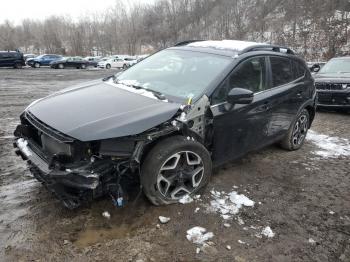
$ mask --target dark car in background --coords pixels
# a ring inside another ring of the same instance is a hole
[[[101,57],[85,57],[84,60],[88,61],[88,66],[91,67],[97,67],[98,65],[98,63],[101,59]]]
[[[18,51],[0,51],[0,67],[11,67],[19,69],[26,64],[22,53]]]
[[[43,54],[31,59],[26,60],[26,64],[30,66],[35,68],[39,68],[42,66],[50,66],[50,63],[57,60],[62,59],[62,57],[61,55],[47,54]]]
[[[72,68],[81,69],[85,69],[89,66],[89,62],[85,60],[81,57],[64,57],[62,58],[54,61],[50,63],[50,67],[53,68],[57,69]]]
[[[125,190],[122,186],[121,180],[128,176],[139,179],[145,194],[154,205],[175,203],[185,196],[195,194],[209,182],[213,166],[217,166],[242,156],[248,152],[276,143],[288,150],[297,150],[301,148],[315,115],[316,93],[313,79],[304,61],[287,48],[265,44],[229,40],[219,41],[189,41],[161,51],[118,74],[102,80],[98,80],[67,89],[36,101],[27,107],[20,117],[21,121],[14,132],[16,153],[26,160],[34,176],[59,197],[67,207],[74,208],[85,202],[109,194],[115,203],[122,203]]]
[[[350,110],[350,57],[338,57],[330,60],[318,73],[314,75],[315,83],[316,88],[318,97],[318,107],[338,109],[344,109],[348,111]]]

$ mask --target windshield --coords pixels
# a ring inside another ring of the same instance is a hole
[[[184,99],[192,98],[195,99],[202,95],[209,86],[231,62],[232,58],[212,54],[188,51],[180,50],[163,50],[137,64],[120,74],[116,78],[116,82],[128,85],[136,86],[158,92],[164,95]]]
[[[320,70],[319,74],[334,73],[350,73],[350,59],[333,59],[335,60],[331,60]]]

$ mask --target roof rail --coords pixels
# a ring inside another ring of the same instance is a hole
[[[195,42],[205,41],[203,40],[185,40],[187,41],[183,41],[175,44],[174,46],[182,46]]]
[[[293,55],[295,54],[294,51],[289,48],[281,46],[274,45],[270,45],[266,44],[267,45],[257,45],[251,46],[241,51],[240,54],[246,53],[248,52],[264,50],[266,51],[270,51],[284,53],[280,50],[286,50],[285,53],[289,54]]]

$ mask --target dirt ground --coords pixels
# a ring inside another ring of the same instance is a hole
[[[310,139],[298,152],[286,152],[275,145],[248,155],[242,159],[228,164],[216,170],[209,185],[202,193],[200,199],[188,204],[179,204],[162,207],[154,207],[142,196],[123,208],[116,209],[109,198],[96,201],[90,206],[71,211],[66,209],[32,177],[21,159],[15,155],[12,145],[12,134],[22,110],[32,101],[73,84],[110,75],[114,71],[102,70],[73,70],[31,69],[27,68],[22,70],[0,69],[0,261],[240,261],[350,261],[350,155],[342,154],[325,157],[317,153],[321,148]],[[350,114],[336,112],[318,112],[312,130],[320,134],[338,138],[339,143],[347,144],[350,137]],[[225,220],[218,214],[209,210],[212,189],[225,192],[237,191],[255,202],[254,207],[244,207],[231,219]],[[199,246],[186,240],[186,231],[195,226],[202,226],[215,235],[207,245]],[[276,235],[270,238],[261,235],[261,230],[268,225]],[[159,224],[158,215],[172,218],[167,224]],[[111,214],[110,220],[101,215],[105,210]],[[201,248],[196,254],[197,247]]]

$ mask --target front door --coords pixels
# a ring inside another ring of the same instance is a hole
[[[266,56],[258,56],[242,61],[232,72],[213,94],[211,110],[214,116],[213,125],[214,132],[213,137],[213,160],[216,165],[239,157],[251,150],[263,146],[267,136],[267,131],[270,115],[270,101],[268,93],[265,91],[269,89],[268,65]],[[226,100],[227,95],[230,90],[237,87],[248,89],[254,92],[254,99],[252,103],[247,105],[231,105]]]

